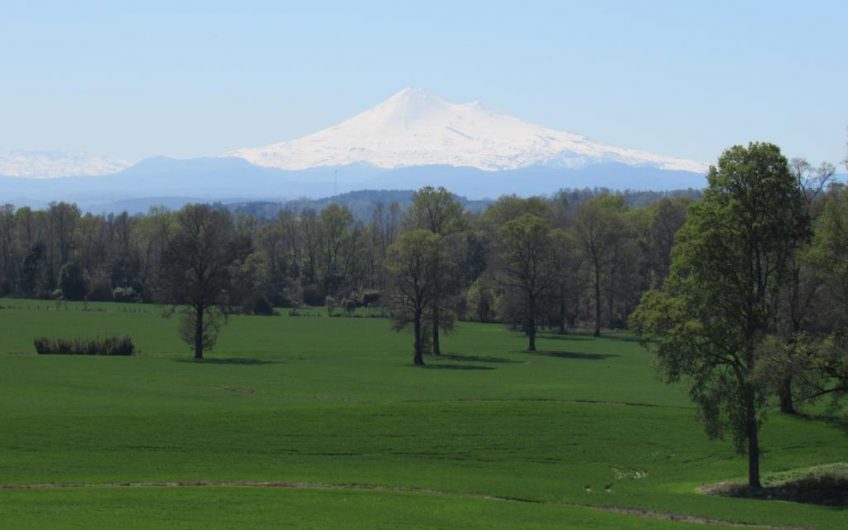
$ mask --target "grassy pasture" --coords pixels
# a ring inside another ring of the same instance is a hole
[[[767,526],[837,529],[848,526],[847,510],[782,502],[708,496],[696,492],[697,486],[743,476],[746,462],[725,442],[706,439],[683,390],[656,381],[649,354],[627,335],[605,337],[541,335],[538,354],[525,353],[525,338],[498,325],[462,323],[443,341],[446,354],[421,370],[411,366],[411,336],[391,332],[385,319],[317,316],[232,317],[206,362],[191,362],[189,349],[177,339],[177,318],[165,319],[156,306],[109,304],[60,304],[21,300],[0,301],[0,485],[75,484],[72,488],[0,489],[0,528],[515,528],[705,528],[691,523],[636,516],[637,510]],[[764,471],[775,472],[848,460],[848,427],[843,423],[782,416],[774,412],[763,429]],[[103,336],[129,334],[142,354],[132,357],[35,356],[32,343],[34,336]],[[161,483],[205,481],[205,487],[172,487]],[[266,482],[285,483],[285,487],[254,487]],[[123,483],[152,483],[127,488]]]

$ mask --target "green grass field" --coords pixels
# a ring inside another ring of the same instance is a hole
[[[726,523],[778,527],[840,529],[848,528],[848,510],[793,503],[707,496],[696,492],[699,485],[742,477],[747,466],[727,441],[708,441],[682,388],[657,382],[649,354],[628,336],[544,335],[539,340],[540,353],[526,354],[524,337],[499,325],[461,323],[442,343],[447,354],[420,369],[411,366],[410,335],[393,333],[386,319],[315,316],[231,317],[214,352],[198,364],[177,337],[177,318],[165,319],[155,305],[69,304],[0,299],[0,528],[183,528],[706,528]],[[764,472],[775,472],[848,460],[848,427],[840,422],[788,417],[773,412],[762,433]],[[142,353],[133,357],[35,356],[32,341],[35,336],[93,336],[129,333]],[[670,514],[689,516],[690,521],[670,521]]]

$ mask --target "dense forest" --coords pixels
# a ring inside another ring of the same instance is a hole
[[[0,210],[0,296],[75,300],[171,303],[175,301],[166,261],[190,212],[201,207],[220,214],[214,218],[223,225],[216,244],[232,253],[225,296],[217,300],[228,309],[261,314],[273,307],[324,306],[351,307],[387,305],[388,278],[385,267],[388,250],[401,234],[418,228],[437,232],[449,247],[446,272],[453,276],[444,309],[446,318],[510,322],[517,310],[504,274],[502,227],[528,213],[540,218],[552,239],[544,243],[553,254],[545,257],[544,292],[538,301],[539,324],[564,330],[581,325],[598,325],[621,328],[644,289],[658,285],[666,273],[672,241],[696,192],[660,193],[614,193],[607,190],[562,191],[549,198],[505,196],[483,207],[465,208],[467,202],[443,189],[426,188],[415,192],[389,194],[400,200],[385,203],[356,195],[357,215],[342,201],[275,205],[260,204],[189,206],[178,212],[153,207],[146,215],[84,215],[76,205],[57,201],[42,211],[5,205]]]
[[[445,325],[454,319],[526,323],[522,282],[535,281],[532,312],[537,325],[563,331],[580,326],[623,328],[644,291],[661,284],[670,266],[672,244],[696,192],[619,194],[605,190],[562,191],[548,198],[503,196],[480,211],[468,211],[458,199],[444,189],[423,188],[402,202],[369,203],[369,220],[357,220],[348,207],[335,203],[280,209],[273,218],[255,216],[216,205],[202,207],[217,212],[221,232],[214,244],[231,253],[226,269],[227,286],[215,301],[229,310],[268,314],[272,307],[325,306],[347,308],[388,305],[389,276],[386,272],[388,250],[403,233],[423,228],[440,236],[446,249],[444,275],[451,276],[441,302]],[[42,211],[5,205],[0,210],[0,296],[77,300],[172,303],[176,301],[166,261],[190,211],[201,206],[189,206],[178,212],[152,208],[147,215],[84,215],[76,205],[58,201]],[[844,187],[837,184],[811,198],[813,214],[844,206]],[[530,243],[528,230],[540,238],[535,263],[521,263],[519,245]],[[817,176],[808,165],[795,165],[799,180]],[[517,266],[532,266],[537,278],[523,278]],[[529,215],[539,226],[518,226]]]

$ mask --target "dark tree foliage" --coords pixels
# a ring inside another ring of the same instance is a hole
[[[183,327],[190,325],[193,329],[193,334],[185,331],[180,334],[192,342],[195,359],[203,359],[204,348],[209,346],[213,330],[217,331],[213,322],[216,317],[213,308],[229,305],[232,288],[232,265],[245,255],[246,248],[236,234],[230,215],[227,211],[213,209],[204,205],[188,205],[177,214],[175,229],[168,242],[167,252],[163,258],[165,278],[170,301],[175,304],[187,305],[194,311],[184,318]]]
[[[620,212],[624,204],[613,196],[595,196],[584,203],[577,213],[575,221],[575,233],[580,244],[592,277],[594,317],[594,336],[600,336],[601,330],[603,305],[602,292],[604,279],[609,277],[608,272],[613,263],[616,250],[625,235],[625,225]]]
[[[830,396],[835,406],[838,399],[848,396],[848,187],[837,185],[832,187],[823,200],[822,210],[816,221],[812,243],[806,257],[806,262],[816,287],[815,297],[803,311],[805,317],[800,332],[788,346],[797,348],[788,359],[782,359],[781,366],[800,378],[798,390],[803,400]]]
[[[129,356],[134,354],[135,347],[130,337],[126,336],[112,336],[100,338],[61,338],[35,337],[34,344],[37,354],[42,355],[56,354],[65,355],[91,355],[114,356]]]
[[[574,328],[580,313],[580,305],[586,279],[586,275],[582,273],[583,261],[576,238],[567,230],[558,228],[551,231],[552,259],[552,286],[546,290],[547,312],[549,322],[556,326],[560,334],[566,333],[567,328]]]
[[[74,261],[70,261],[62,266],[59,273],[59,289],[61,289],[63,297],[68,300],[75,301],[84,300],[87,290],[86,281],[84,273],[78,262]]]
[[[777,335],[783,344],[781,359],[773,363],[772,372],[778,392],[781,412],[788,414],[796,414],[794,379],[806,355],[806,347],[809,343],[806,333],[819,325],[820,316],[813,309],[823,284],[821,275],[815,273],[813,254],[810,247],[810,238],[806,238],[804,251],[794,253],[789,259],[787,285],[779,300],[777,315]],[[816,169],[805,160],[796,158],[790,161],[790,170],[796,179],[804,197],[805,213],[811,219],[819,217],[822,202],[819,198],[833,176],[835,169],[831,164],[823,164]]]
[[[233,273],[234,290],[229,293],[230,303],[247,312],[267,312],[266,301],[277,307],[294,307],[304,304],[322,304],[327,296],[361,305],[374,303],[373,295],[366,303],[366,293],[388,289],[384,267],[387,250],[401,232],[415,226],[440,232],[450,255],[451,283],[446,289],[453,292],[440,307],[428,309],[427,325],[432,341],[456,319],[470,318],[468,290],[482,276],[489,287],[482,292],[486,320],[505,321],[502,289],[491,283],[497,268],[498,228],[529,211],[570,233],[574,231],[573,219],[585,201],[604,190],[564,191],[551,198],[506,196],[496,201],[469,201],[433,187],[414,192],[358,192],[319,201],[298,201],[286,204],[272,203],[232,205],[234,228],[239,237],[250,241],[251,257],[239,262]],[[86,300],[137,302],[169,302],[173,297],[162,273],[170,240],[178,214],[155,206],[145,215],[90,215],[71,204],[55,203],[43,210],[7,205],[0,206],[0,295],[47,298],[58,294],[61,265],[75,260],[86,278]],[[632,285],[626,268],[618,266],[602,272],[605,322],[616,322],[631,309],[629,301],[639,297],[641,286]],[[591,319],[588,293],[583,289],[569,296],[570,325],[579,326]],[[587,268],[580,254],[561,270],[569,277],[557,287],[587,276]],[[621,195],[625,204],[654,201],[671,194],[626,192]],[[546,296],[543,321],[555,326],[563,305]],[[626,253],[618,253],[621,266]],[[220,203],[212,209],[225,209]]]
[[[39,297],[48,290],[46,275],[46,268],[44,256],[46,251],[44,243],[36,242],[26,255],[22,264],[19,281],[19,292],[25,296],[32,297]]]

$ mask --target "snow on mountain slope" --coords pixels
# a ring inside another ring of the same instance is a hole
[[[90,176],[114,173],[129,167],[131,163],[121,160],[116,160],[101,156],[88,155],[84,153],[69,153],[57,151],[24,151],[18,150],[6,151],[0,150],[0,175],[12,177],[45,178],[51,178],[73,176]]]
[[[701,173],[706,171],[706,165],[693,161],[661,156],[643,151],[600,144],[577,134],[553,130],[526,122],[512,116],[490,110],[477,102],[453,104],[423,90],[407,88],[380,104],[337,125],[298,139],[277,143],[265,147],[240,149],[226,154],[243,158],[256,165],[292,170],[324,166],[342,166],[352,164],[366,164],[382,168],[395,168],[430,165],[446,165],[458,167],[472,167],[487,171],[507,170],[535,166],[544,166],[573,168],[600,163],[620,163],[637,166],[647,165],[662,169]]]

